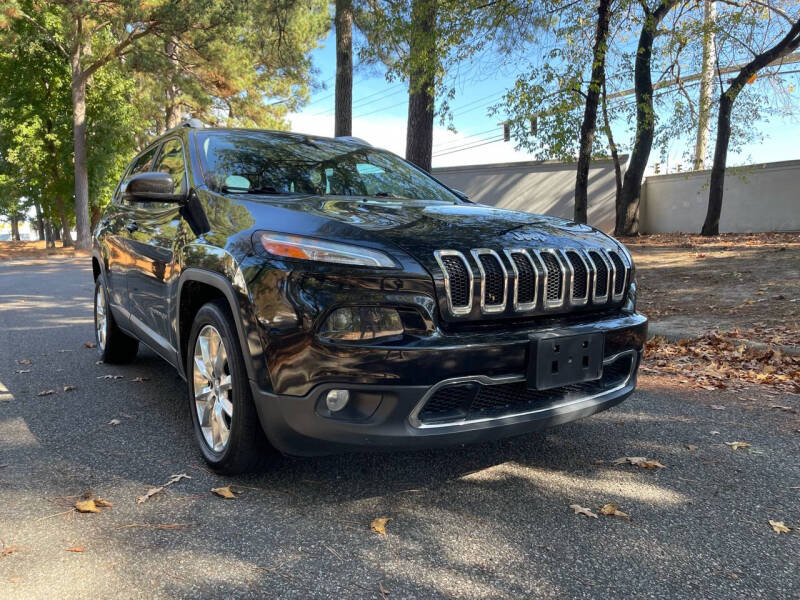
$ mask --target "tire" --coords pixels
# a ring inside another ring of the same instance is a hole
[[[224,301],[213,301],[202,306],[195,317],[191,330],[186,355],[186,367],[189,407],[195,436],[203,457],[212,469],[224,475],[259,470],[271,452],[261,427],[255,407],[234,322],[227,305]]]
[[[103,362],[113,364],[121,364],[128,363],[134,360],[138,351],[139,341],[120,330],[115,321],[108,300],[108,293],[103,274],[96,278],[94,298],[94,312],[95,334],[98,352]]]

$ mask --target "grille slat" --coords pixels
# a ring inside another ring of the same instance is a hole
[[[471,290],[469,284],[469,276],[466,265],[460,257],[451,255],[447,255],[441,257],[449,278],[450,284],[451,302],[454,307],[466,307],[470,304]]]
[[[545,295],[548,302],[556,303],[562,300],[563,276],[558,260],[553,253],[548,251],[539,253],[547,271],[547,286],[545,291]]]
[[[604,260],[598,252],[590,250],[589,255],[595,267],[595,271],[596,275],[595,280],[595,286],[594,295],[599,298],[607,297],[608,289],[608,269]]]
[[[506,279],[504,271],[496,256],[490,254],[481,254],[479,258],[485,274],[485,296],[484,300],[486,305],[503,305],[505,297],[505,283]]]
[[[612,251],[608,253],[615,268],[616,272],[616,278],[614,284],[614,288],[613,292],[616,297],[623,293],[626,273],[625,266],[621,259],[616,252]]]
[[[608,391],[624,383],[633,369],[634,356],[627,353],[603,368],[603,376],[599,380],[568,385],[548,390],[529,389],[524,381],[510,383],[487,385],[477,383],[463,384],[442,387],[429,398],[418,416],[420,422],[427,424],[443,423],[486,418],[496,418],[545,407],[550,403],[555,403],[571,397],[590,396]]]
[[[510,255],[516,266],[518,273],[517,302],[520,304],[529,304],[535,301],[536,294],[536,289],[537,277],[530,259],[525,255],[519,252],[515,252]]]
[[[573,299],[584,299],[587,297],[588,275],[586,267],[583,260],[577,252],[573,251],[567,251],[566,255],[573,269],[573,288],[572,295]]]

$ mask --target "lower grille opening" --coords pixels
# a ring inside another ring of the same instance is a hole
[[[626,354],[604,367],[601,379],[547,390],[529,390],[525,381],[492,385],[486,385],[474,382],[445,386],[436,391],[427,401],[417,417],[422,424],[434,424],[451,423],[488,418],[497,418],[543,408],[574,398],[590,397],[613,389],[625,383],[632,371],[636,359],[634,354]]]

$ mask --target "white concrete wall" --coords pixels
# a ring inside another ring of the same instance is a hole
[[[800,161],[785,161],[728,169],[725,177],[723,201],[720,223],[720,233],[736,233],[782,231],[800,231]],[[673,174],[647,177],[643,185],[642,203],[640,207],[640,226],[643,233],[700,232],[707,210],[710,170],[681,174]]]
[[[568,218],[573,216],[576,163],[567,163],[555,161],[523,162],[439,168],[431,170],[434,176],[449,186],[465,192],[473,201],[509,209],[548,214]],[[611,159],[592,161],[589,177],[588,202],[588,213],[589,223],[606,232],[612,232],[614,228],[615,210],[615,184],[613,163]],[[628,156],[620,156],[623,166]]]

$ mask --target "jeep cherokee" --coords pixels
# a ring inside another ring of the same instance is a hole
[[[646,318],[635,311],[634,263],[624,246],[594,228],[563,219],[478,205],[397,156],[354,138],[327,138],[272,131],[206,128],[192,120],[160,136],[130,163],[94,233],[92,260],[95,281],[94,310],[97,347],[105,363],[133,361],[140,341],[175,367],[186,383],[193,429],[204,459],[216,470],[232,473],[252,469],[273,447],[287,454],[311,455],[356,449],[429,447],[517,435],[590,415],[619,403],[633,391],[646,333]]]

